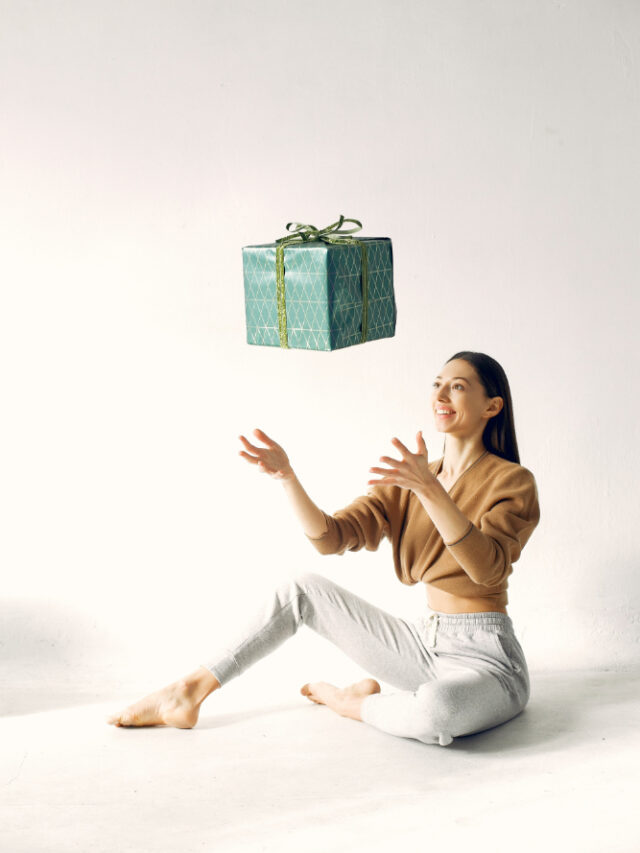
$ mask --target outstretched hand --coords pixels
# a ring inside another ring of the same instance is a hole
[[[259,429],[254,429],[253,433],[266,447],[261,447],[251,444],[244,435],[238,436],[246,449],[245,451],[239,451],[239,455],[258,468],[261,472],[266,473],[276,479],[291,479],[295,476],[287,455],[281,446]]]
[[[400,453],[402,458],[398,460],[387,456],[380,457],[380,461],[389,466],[388,468],[374,467],[369,469],[370,473],[380,475],[381,479],[367,481],[369,485],[394,485],[417,492],[429,487],[436,479],[428,467],[428,452],[421,430],[416,435],[417,447],[417,452],[413,453],[397,438],[392,438],[392,444]]]

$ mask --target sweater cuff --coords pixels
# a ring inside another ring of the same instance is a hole
[[[463,540],[467,538],[472,531],[474,527],[474,523],[470,521],[469,526],[463,536],[457,540],[451,543],[445,543],[446,547],[452,547],[456,546],[462,542]]]
[[[307,538],[321,555],[335,554],[339,546],[339,539],[340,539],[334,518],[324,513],[327,529],[320,537],[311,537],[305,534]]]
[[[466,574],[476,583],[486,586],[494,586],[503,582],[510,571],[510,565],[506,562],[497,542],[486,535],[473,524],[463,538],[447,548]]]

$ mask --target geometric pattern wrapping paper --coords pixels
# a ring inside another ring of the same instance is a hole
[[[330,351],[361,343],[362,315],[361,247],[356,244],[335,244],[318,241],[288,244],[284,247],[285,287],[288,344],[290,348]],[[247,338],[249,344],[280,347],[276,270],[276,243],[243,247],[243,261]],[[393,336],[395,332],[396,309],[393,285],[393,265],[391,239],[358,237],[358,242],[366,244],[368,267],[368,328],[367,341]]]

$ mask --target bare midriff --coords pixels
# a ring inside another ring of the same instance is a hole
[[[444,591],[433,586],[427,584],[427,603],[431,610],[449,614],[492,612],[508,613],[506,607],[499,606],[489,599],[460,597]]]

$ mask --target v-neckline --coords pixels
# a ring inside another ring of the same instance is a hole
[[[447,494],[451,495],[450,494],[457,484],[465,475],[469,471],[477,465],[489,452],[489,450],[485,450],[479,457],[460,474],[447,491]],[[444,455],[441,460],[437,470],[435,474],[436,478],[437,478],[442,469],[444,462]]]

